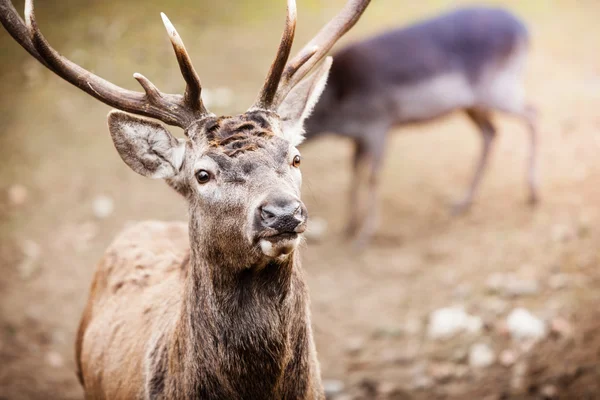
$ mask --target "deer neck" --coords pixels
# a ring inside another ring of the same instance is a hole
[[[251,266],[234,268],[230,265],[223,265],[224,256],[192,245],[189,268],[179,322],[174,339],[171,354],[178,358],[176,364],[181,373],[180,382],[185,382],[185,397],[218,398],[280,398],[283,394],[283,382],[293,378],[299,381],[294,390],[307,387],[309,378],[308,366],[309,354],[312,347],[306,290],[301,275],[298,254],[292,254],[285,260],[277,263],[273,262],[263,266]],[[301,393],[291,393],[292,397]]]

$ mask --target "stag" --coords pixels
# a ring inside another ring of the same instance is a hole
[[[411,123],[426,122],[458,110],[462,110],[480,131],[482,139],[482,150],[469,188],[464,196],[453,208],[456,213],[464,212],[470,207],[480,184],[496,135],[496,129],[492,119],[493,112],[502,112],[519,118],[527,124],[530,144],[527,172],[530,204],[535,204],[538,199],[535,164],[536,152],[536,115],[534,109],[526,103],[522,80],[529,39],[525,25],[511,14],[501,9],[477,7],[460,9],[408,27],[387,32],[347,46],[335,54],[327,85],[305,126],[307,140],[325,133],[335,133],[352,139],[354,143],[353,167],[355,176],[350,193],[350,216],[347,228],[348,234],[354,235],[358,247],[368,242],[376,228],[378,178],[384,156],[387,134],[393,128]],[[360,186],[366,182],[367,200],[359,194]]]
[[[32,0],[26,0],[24,21],[9,0],[0,0],[0,22],[21,46],[55,74],[115,109],[108,114],[109,131],[119,155],[130,168],[144,176],[163,179],[189,202],[189,224],[154,222],[143,222],[123,231],[111,244],[97,268],[76,339],[77,371],[87,399],[320,399],[324,397],[310,322],[309,301],[297,249],[307,222],[307,211],[300,199],[301,158],[296,146],[302,141],[302,124],[322,91],[332,62],[326,55],[336,41],[356,23],[370,0],[352,0],[294,57],[288,61],[296,27],[296,1],[287,1],[287,17],[284,32],[274,61],[254,105],[244,114],[220,118],[209,112],[202,102],[200,80],[178,33],[163,13],[163,19],[187,88],[183,95],[163,93],[142,74],[133,74],[145,92],[136,92],[116,86],[57,54],[38,29]],[[185,139],[176,138],[158,121],[185,129]]]

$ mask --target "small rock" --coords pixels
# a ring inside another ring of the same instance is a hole
[[[305,238],[308,240],[317,242],[323,240],[327,231],[327,222],[324,218],[314,217],[309,220],[307,229],[304,234]]]
[[[485,368],[490,366],[494,363],[496,358],[494,352],[488,344],[482,343],[477,343],[472,345],[469,351],[469,355],[468,359],[469,365],[473,368]]]
[[[557,317],[552,320],[550,324],[551,326],[551,331],[563,337],[572,337],[573,333],[573,328],[571,324],[567,320],[563,318]]]
[[[473,290],[473,288],[471,284],[467,283],[462,283],[455,287],[454,291],[454,295],[455,297],[463,299],[468,297],[472,294]]]
[[[323,382],[323,386],[325,393],[326,397],[328,398],[336,396],[342,393],[344,389],[344,384],[342,381],[338,380],[324,380]]]
[[[436,310],[430,316],[427,334],[430,339],[447,339],[461,332],[478,333],[480,332],[483,326],[483,321],[478,317],[467,314],[463,308],[459,307],[449,307]]]
[[[100,219],[104,219],[108,217],[113,213],[114,209],[114,202],[112,198],[104,195],[100,195],[95,198],[93,202],[93,211],[95,216]]]
[[[462,379],[466,377],[469,373],[469,368],[465,365],[456,365],[453,372],[454,377],[458,379]]]
[[[22,279],[28,279],[32,277],[34,273],[38,270],[39,266],[39,260],[41,252],[39,245],[35,242],[31,240],[26,240],[21,243],[21,249],[23,254],[23,258],[21,262],[17,266],[19,273]]]
[[[537,281],[533,279],[522,279],[512,274],[493,273],[486,281],[486,288],[491,292],[501,294],[505,296],[514,297],[518,296],[533,295],[539,293],[539,285]]]
[[[520,351],[525,354],[531,352],[535,346],[537,342],[537,339],[527,338],[529,339],[524,339],[520,341],[519,340],[518,346]]]
[[[454,375],[454,365],[449,363],[435,363],[429,366],[429,373],[433,379],[439,382],[446,382],[450,380]]]
[[[432,387],[434,383],[433,379],[428,376],[424,375],[418,375],[413,378],[412,387],[416,390],[424,390],[428,389]]]
[[[22,185],[18,184],[13,184],[8,190],[8,199],[10,204],[15,206],[19,206],[25,203],[27,199],[28,195],[28,191],[26,187]]]
[[[505,285],[505,275],[500,273],[492,273],[487,279],[485,285],[487,289],[491,292],[501,292],[503,289]]]
[[[508,305],[507,301],[503,300],[502,298],[496,297],[490,297],[492,298],[487,298],[482,301],[482,308],[496,316],[503,314],[508,309]]]
[[[55,368],[59,368],[63,366],[64,364],[64,360],[61,354],[55,351],[51,351],[46,354],[46,362],[51,366]]]
[[[365,341],[360,337],[354,337],[349,339],[347,344],[346,347],[346,351],[351,355],[356,355],[361,352],[361,351],[364,347],[364,345]]]
[[[552,275],[548,280],[548,285],[551,289],[556,290],[562,289],[567,287],[570,281],[570,279],[569,275],[560,273],[558,274]]]
[[[511,387],[514,391],[519,392],[524,389],[525,377],[526,376],[528,367],[525,361],[520,361],[515,364],[512,371],[510,382]]]
[[[459,363],[465,362],[468,358],[468,350],[465,348],[460,347],[455,349],[452,353],[451,358],[452,361]]]
[[[537,340],[542,339],[547,335],[546,323],[532,314],[527,310],[523,308],[515,308],[509,315],[506,321],[508,330],[512,338],[517,340],[528,339],[533,339]]]
[[[517,355],[514,351],[506,349],[500,353],[499,357],[499,361],[502,366],[506,367],[510,367],[516,363],[517,359]]]
[[[401,346],[400,348],[396,347],[389,346],[385,348],[380,351],[379,356],[381,361],[387,364],[396,364],[403,365],[408,364],[414,361],[418,357],[420,347],[419,343],[410,343],[410,342],[405,345]]]
[[[557,399],[558,397],[558,391],[555,385],[547,384],[541,388],[540,393],[543,399],[546,400],[550,400]]]
[[[509,281],[505,290],[505,294],[512,297],[519,296],[534,295],[539,293],[539,283],[535,280],[526,280],[514,279]]]

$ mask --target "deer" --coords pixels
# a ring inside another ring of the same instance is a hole
[[[290,54],[296,27],[296,0],[287,0],[287,18],[277,53],[254,104],[244,114],[217,117],[203,105],[201,82],[181,38],[166,15],[161,14],[186,85],[183,95],[163,93],[141,73],[133,75],[145,91],[139,92],[118,87],[61,56],[42,35],[35,18],[33,0],[26,0],[23,20],[9,0],[0,0],[0,20],[8,32],[28,53],[55,74],[114,109],[108,115],[108,128],[115,147],[125,164],[142,176],[164,180],[188,202],[189,223],[148,221],[129,226],[115,238],[97,266],[77,335],[75,348],[78,376],[88,399],[325,399],[310,321],[309,298],[298,251],[309,215],[300,198],[301,156],[297,148],[303,137],[303,124],[324,87],[333,60],[326,53],[360,19],[370,0],[351,0],[290,60]],[[162,123],[182,128],[186,138],[176,138]]]
[[[352,165],[353,177],[350,192],[349,209],[350,215],[346,229],[348,236],[353,237],[356,248],[362,248],[371,238],[376,230],[378,217],[377,190],[389,132],[394,128],[417,123],[424,123],[457,111],[462,111],[480,132],[482,140],[481,154],[477,162],[469,188],[463,198],[454,205],[453,212],[460,215],[469,209],[478,190],[495,140],[496,130],[492,116],[497,111],[517,118],[526,124],[529,134],[529,152],[527,164],[527,180],[529,188],[529,204],[536,204],[539,200],[536,166],[537,128],[536,109],[525,101],[523,77],[529,42],[528,32],[523,22],[506,10],[486,7],[469,7],[455,10],[409,26],[385,32],[348,45],[336,52],[326,88],[305,125],[306,142],[329,132],[351,139],[354,145]],[[367,195],[361,197],[360,186],[366,186]]]

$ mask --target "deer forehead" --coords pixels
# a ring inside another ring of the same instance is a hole
[[[249,175],[259,167],[273,169],[278,169],[287,164],[291,146],[289,142],[276,134],[280,130],[278,118],[274,113],[262,111],[253,111],[235,116],[210,117],[202,120],[188,129],[188,137],[206,150],[202,153],[211,159],[218,167],[220,171],[227,172],[233,181]]]

